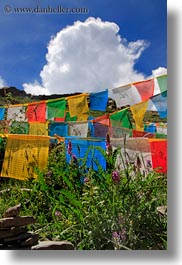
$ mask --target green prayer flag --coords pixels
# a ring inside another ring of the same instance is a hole
[[[166,91],[167,91],[167,75],[165,75],[163,76],[157,77],[158,84],[160,89],[161,94],[162,93]]]
[[[61,99],[57,101],[51,101],[47,103],[48,110],[47,111],[47,116],[48,120],[50,120],[54,118],[63,118],[65,113],[66,107],[66,101],[65,99]]]
[[[68,112],[66,112],[65,122],[66,121],[76,121],[77,120],[77,116],[70,117],[70,113]]]
[[[129,109],[125,109],[125,110],[120,111],[111,115],[110,116],[111,123],[113,127],[119,127],[130,128],[128,129],[132,128],[132,125],[130,121],[130,114],[128,110]]]

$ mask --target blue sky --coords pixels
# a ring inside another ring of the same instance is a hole
[[[9,86],[15,86],[20,89],[23,89],[23,84],[37,82],[42,85],[42,82],[47,83],[40,77],[40,73],[45,65],[47,64],[46,55],[48,52],[47,48],[51,38],[63,29],[68,25],[72,26],[75,21],[79,21],[84,22],[89,17],[99,18],[103,21],[113,22],[120,28],[118,33],[124,41],[125,38],[127,43],[134,42],[138,40],[143,40],[148,44],[139,57],[133,64],[133,70],[140,73],[144,76],[150,76],[153,70],[162,67],[167,68],[167,6],[166,0],[90,0],[70,0],[56,1],[46,0],[42,1],[2,0],[0,3],[0,34],[1,38],[0,51],[0,74],[1,78]],[[22,7],[30,7],[34,8],[38,5],[40,7],[48,7],[46,6],[56,7],[60,5],[63,7],[85,7],[89,9],[88,14],[45,14],[15,13],[13,8]],[[5,13],[4,9],[8,5],[13,9],[9,14]],[[73,58],[77,51],[77,47],[67,52],[73,53]],[[112,65],[112,61],[109,63]]]

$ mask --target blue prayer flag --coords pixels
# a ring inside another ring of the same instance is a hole
[[[3,120],[4,118],[5,108],[0,108],[0,120]]]
[[[92,110],[105,111],[107,107],[108,97],[108,90],[106,90],[101,92],[95,93],[91,93],[90,96],[90,110]]]

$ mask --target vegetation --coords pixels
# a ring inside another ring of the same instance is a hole
[[[167,217],[158,215],[157,207],[163,205],[167,205],[167,180],[165,175],[160,175],[154,171],[146,170],[146,174],[140,173],[140,164],[138,160],[138,165],[128,164],[125,170],[120,172],[116,171],[114,167],[117,151],[105,154],[107,161],[107,170],[105,173],[100,167],[97,172],[85,167],[85,159],[80,160],[73,155],[70,151],[65,148],[64,144],[52,145],[50,152],[48,165],[45,171],[41,172],[37,169],[38,178],[25,181],[1,178],[0,183],[0,215],[9,207],[19,203],[22,203],[22,215],[33,215],[37,220],[36,224],[30,226],[31,230],[39,234],[40,240],[48,239],[53,240],[68,240],[72,242],[77,250],[130,249],[134,250],[167,249]],[[66,163],[66,152],[70,152],[71,158],[69,165]]]

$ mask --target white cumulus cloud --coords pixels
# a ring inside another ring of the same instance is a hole
[[[152,76],[155,77],[167,74],[167,69],[163,67],[158,67],[158,68],[152,71]]]
[[[0,76],[0,88],[7,86],[6,85],[6,83],[4,79]]]
[[[150,44],[144,40],[137,40],[130,43],[119,34],[119,26],[115,23],[101,20],[100,18],[89,18],[83,22],[77,20],[74,24],[59,31],[56,36],[52,37],[48,45],[48,51],[46,55],[47,62],[40,73],[41,81],[41,85],[36,81],[33,83],[26,83],[22,85],[27,93],[38,94],[61,94],[79,92],[92,92],[101,91],[107,88],[112,88],[129,83],[145,79],[145,75],[136,71],[134,68],[135,63],[140,57],[142,53]]]

